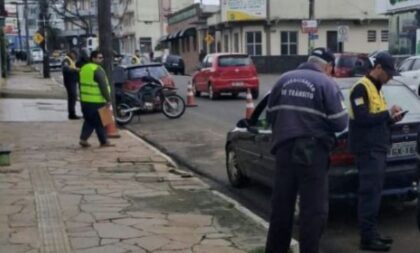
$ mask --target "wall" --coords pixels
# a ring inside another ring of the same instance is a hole
[[[374,0],[315,0],[315,17],[318,19],[385,19],[387,17],[376,14],[376,6]]]
[[[254,63],[257,69],[257,72],[261,74],[266,73],[271,73],[280,74],[290,70],[294,69],[307,60],[307,55],[302,56],[258,56],[252,57]]]
[[[281,18],[282,19],[307,19],[309,16],[309,1],[307,0],[295,0],[291,1],[281,0],[270,0],[270,18],[273,19]],[[324,0],[316,0],[319,1],[326,1]],[[354,0],[349,0],[352,1]]]

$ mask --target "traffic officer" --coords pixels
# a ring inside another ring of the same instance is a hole
[[[293,223],[294,211],[297,193],[300,195],[300,253],[317,253],[319,249],[319,243],[328,213],[328,179],[329,153],[335,143],[335,133],[342,131],[347,127],[348,119],[341,92],[335,82],[331,77],[335,59],[333,54],[325,48],[318,48],[313,50],[307,62],[299,66],[297,70],[291,71],[282,75],[270,94],[268,105],[268,119],[273,131],[272,153],[276,159],[276,173],[272,199],[272,211],[265,253],[287,253],[290,245]]]
[[[393,105],[389,111],[381,89],[393,76],[397,74],[394,65],[394,59],[386,52],[381,52],[376,57],[373,69],[353,86],[350,92],[350,101],[351,107],[349,111],[350,120],[349,129],[349,142],[351,152],[355,155],[359,176],[358,220],[361,238],[360,247],[363,250],[388,251],[393,239],[386,237],[381,237],[377,230],[377,219],[381,201],[381,194],[384,182],[386,162],[386,155],[390,145],[390,124],[402,120],[401,109],[398,105]]]
[[[135,53],[132,57],[132,64],[139,64],[141,63],[140,60],[141,57],[140,52],[139,50],[135,50]]]
[[[77,58],[77,55],[75,51],[70,51],[63,60],[62,65],[62,72],[64,85],[66,89],[67,93],[68,111],[68,118],[71,120],[76,120],[82,118],[76,114],[75,108],[77,99],[77,85],[79,73],[80,69],[77,67],[75,62]]]
[[[103,54],[98,51],[92,51],[90,58],[91,62],[82,66],[80,73],[80,98],[83,115],[85,120],[83,124],[79,144],[83,147],[89,147],[90,145],[87,141],[95,129],[101,147],[107,147],[114,146],[107,139],[106,131],[102,124],[99,114],[98,109],[106,105],[111,105],[110,86],[105,71],[101,66],[103,59]]]

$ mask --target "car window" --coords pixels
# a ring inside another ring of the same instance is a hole
[[[401,72],[410,71],[410,68],[413,62],[413,60],[412,59],[408,59],[406,60],[400,65],[399,70]]]
[[[207,63],[208,56],[207,56],[203,59],[202,63],[202,67],[205,68]]]
[[[410,89],[405,86],[401,85],[385,85],[382,89],[386,100],[389,107],[393,105],[397,105],[401,106],[405,110],[409,110],[409,113],[420,114],[420,101],[414,93]],[[350,106],[349,99],[350,89],[342,89],[342,92],[345,98],[346,106],[348,107]]]
[[[132,68],[128,70],[128,78],[131,80],[135,79],[139,79],[150,74],[150,76],[151,76],[157,79],[160,79],[168,75],[168,73],[166,69],[162,66],[148,66],[150,67],[146,67]]]
[[[414,64],[412,66],[411,70],[419,70],[420,68],[420,59],[416,59],[414,62]]]
[[[241,66],[247,66],[252,64],[252,60],[247,56],[243,56],[237,55],[239,56],[220,56],[218,59],[218,66],[222,67]]]
[[[213,61],[213,57],[212,56],[208,56],[206,64],[205,68],[206,67],[207,68],[211,68],[212,66]]]
[[[267,95],[261,100],[255,109],[253,114],[250,120],[250,125],[257,128],[266,130],[267,129],[270,127],[267,120],[267,105],[269,96]]]

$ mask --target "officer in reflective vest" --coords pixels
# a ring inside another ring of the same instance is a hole
[[[139,64],[141,63],[140,58],[141,58],[140,53],[140,51],[138,50],[136,50],[134,55],[132,57],[132,64]]]
[[[80,116],[76,115],[75,108],[77,97],[77,85],[79,74],[80,68],[76,67],[75,60],[77,59],[77,55],[75,51],[70,51],[65,57],[62,63],[62,67],[63,81],[67,92],[68,108],[68,118],[71,120],[76,120],[81,118]]]
[[[389,251],[393,240],[389,237],[381,236],[377,230],[377,219],[380,206],[382,190],[385,176],[386,158],[387,151],[390,145],[391,132],[390,125],[401,120],[402,116],[399,114],[402,110],[399,106],[395,105],[389,110],[381,89],[383,85],[387,83],[397,73],[394,66],[394,59],[387,52],[382,52],[377,55],[373,69],[353,86],[350,92],[350,102],[349,115],[350,119],[349,128],[349,140],[351,152],[355,155],[359,176],[359,189],[358,218],[361,240],[359,245],[362,250]]]
[[[98,111],[101,107],[111,104],[111,98],[110,94],[111,92],[108,80],[105,71],[100,65],[103,61],[103,54],[98,51],[92,51],[90,58],[91,62],[86,64],[81,68],[80,75],[80,98],[83,115],[85,120],[83,124],[79,144],[83,147],[89,147],[90,145],[87,140],[95,130],[100,143],[101,147],[108,147],[113,146],[107,139],[106,131],[102,124]]]

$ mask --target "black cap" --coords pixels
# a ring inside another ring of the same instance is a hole
[[[335,60],[335,56],[334,55],[329,49],[325,48],[316,48],[311,52],[310,57],[313,56],[320,58],[328,63],[334,64]]]
[[[375,60],[374,66],[380,64],[381,66],[388,75],[392,77],[393,76],[398,76],[400,75],[398,71],[395,68],[395,61],[393,57],[387,52],[381,52],[376,55]]]

